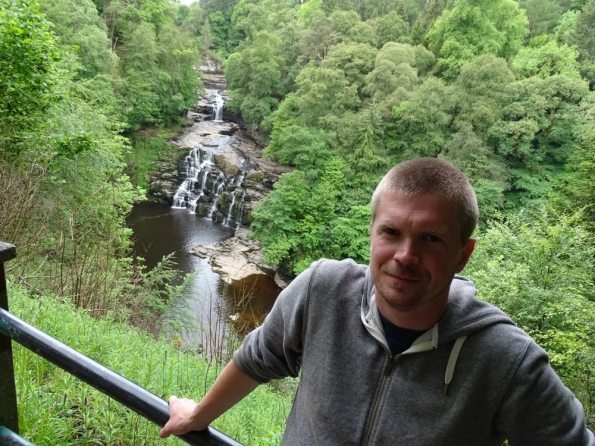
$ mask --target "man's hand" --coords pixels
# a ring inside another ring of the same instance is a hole
[[[232,360],[227,365],[203,399],[198,403],[190,399],[171,396],[168,400],[170,412],[170,418],[158,435],[162,438],[166,438],[171,435],[182,435],[191,431],[198,431],[207,429],[208,425],[223,413],[230,408],[255,389],[260,384],[242,372]]]
[[[170,412],[170,419],[160,431],[158,435],[162,438],[166,438],[172,435],[182,435],[191,431],[198,431],[207,429],[209,422],[201,421],[200,413],[198,404],[193,400],[185,398],[178,398],[172,395],[168,400]]]

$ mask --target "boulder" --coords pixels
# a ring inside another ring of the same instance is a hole
[[[218,273],[223,281],[230,285],[237,281],[241,281],[258,275],[274,277],[275,273],[274,269],[262,263],[262,253],[259,243],[246,238],[247,233],[247,229],[238,229],[235,236],[220,243],[198,246],[189,252],[202,258],[207,258],[214,272]]]

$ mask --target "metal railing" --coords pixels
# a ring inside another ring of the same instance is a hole
[[[0,242],[0,371],[0,396],[0,427],[5,426],[6,430],[1,431],[8,437],[8,432],[14,435],[19,433],[15,382],[12,356],[11,339],[39,355],[154,423],[162,427],[169,418],[169,410],[167,402],[141,387],[12,315],[8,310],[8,301],[5,276],[4,263],[16,257],[15,246]],[[240,446],[242,445],[214,428],[209,427],[206,431],[188,433],[179,437],[189,444],[200,446]]]

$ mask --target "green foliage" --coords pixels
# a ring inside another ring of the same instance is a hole
[[[486,232],[478,235],[477,247],[468,266],[467,273],[474,281],[480,292],[480,298],[495,304],[506,312],[543,347],[548,351],[552,365],[565,382],[585,404],[587,413],[593,413],[593,399],[595,387],[592,381],[594,349],[592,339],[595,332],[595,297],[592,276],[595,252],[591,237],[578,223],[580,215],[552,215],[543,210],[537,214],[513,217],[504,223],[492,223]]]
[[[452,89],[443,82],[435,78],[428,78],[418,89],[413,92],[409,98],[394,109],[393,113],[394,121],[391,126],[389,146],[398,159],[405,159],[413,157],[426,156],[434,157],[439,154],[450,133],[453,106]]]
[[[359,183],[372,185],[377,182],[377,176],[381,173],[387,171],[390,167],[383,141],[384,127],[381,116],[376,106],[373,102],[368,108],[361,113],[361,117],[357,126],[356,131],[357,138],[354,145],[352,152],[347,155],[347,159],[351,170]]]
[[[578,52],[575,48],[565,44],[560,45],[553,41],[549,41],[546,43],[536,47],[526,47],[520,50],[518,54],[512,59],[512,67],[518,78],[525,78],[533,76],[544,78],[558,74],[571,78],[580,79],[579,66],[577,60]]]
[[[466,1],[462,0],[455,0],[452,9],[446,10],[434,24],[427,35],[429,47],[437,57],[438,65],[446,79],[454,79],[458,75],[460,67],[478,55],[490,53],[507,59],[516,54],[521,47],[523,39],[527,32],[527,20],[524,10],[520,10],[518,3],[512,0]]]
[[[171,24],[163,25],[158,35],[155,31],[153,25],[144,22],[137,26],[128,38],[123,58],[124,82],[119,92],[128,124],[134,130],[138,130],[142,125],[153,124],[174,124],[178,117],[186,111],[188,107],[196,101],[196,90],[202,86],[193,67],[199,55],[192,47],[193,43],[189,37],[183,34]]]
[[[323,0],[311,0],[301,5],[297,15],[298,19],[302,21],[311,26],[314,22],[316,18],[320,17],[323,13],[322,8]]]
[[[322,67],[332,69],[342,70],[349,85],[356,86],[360,97],[366,75],[371,71],[374,65],[374,60],[376,56],[376,52],[375,48],[367,44],[357,43],[340,43],[331,48],[326,59],[322,62]]]
[[[356,108],[360,101],[357,94],[357,85],[350,85],[343,71],[341,70],[326,68],[308,67],[301,71],[296,80],[297,89],[296,93],[300,121],[306,126],[327,128],[331,126],[334,117],[340,117],[348,111]]]
[[[343,173],[344,163],[339,157],[328,159],[317,182],[310,182],[304,172],[297,170],[282,175],[274,186],[274,190],[259,203],[253,214],[254,220],[252,227],[255,237],[263,243],[264,259],[265,263],[278,267],[287,272],[297,274],[306,268],[324,252],[322,248],[328,243],[324,235],[330,222],[333,218],[337,198],[343,191],[345,182]]]
[[[279,53],[280,42],[279,38],[265,31],[260,31],[255,37],[255,43],[241,52],[232,54],[225,63],[226,78],[231,92],[232,102],[229,107],[241,112],[248,124],[259,123],[271,114],[277,106],[283,93],[281,89],[283,76],[282,69],[285,63]]]
[[[584,223],[591,231],[595,230],[595,190],[592,185],[595,177],[595,96],[591,91],[582,101],[579,108],[580,116],[580,121],[574,130],[574,135],[578,144],[578,149],[570,156],[565,168],[564,174],[560,177],[558,185],[564,195],[563,199],[565,208],[571,210],[578,208],[584,208]]]
[[[131,138],[131,150],[126,153],[124,159],[127,165],[127,170],[134,185],[147,189],[149,185],[149,173],[156,168],[156,160],[162,160],[166,154],[171,156],[171,146],[166,140],[160,137],[143,137],[138,135]]]
[[[164,399],[173,394],[200,399],[212,384],[221,366],[192,350],[176,348],[176,340],[155,339],[123,322],[118,313],[110,313],[99,319],[92,318],[87,312],[75,309],[67,302],[55,297],[33,298],[20,289],[12,287],[9,292],[11,310],[22,319]],[[14,353],[15,372],[19,402],[20,434],[37,445],[138,444],[148,445],[177,444],[177,439],[162,440],[158,436],[158,427],[21,346],[15,344]],[[258,389],[215,422],[214,426],[244,444],[277,445],[291,404],[291,393],[281,393],[266,385]]]
[[[579,124],[578,105],[589,90],[584,81],[557,75],[541,79],[534,77],[509,84],[505,93],[507,105],[503,108],[504,118],[496,122],[489,130],[490,139],[496,148],[496,152],[504,157],[514,171],[513,185],[517,192],[523,192],[521,202],[542,197],[551,190],[551,185],[548,181],[548,176],[557,173],[577,147],[573,133],[575,127]]]
[[[332,25],[332,29],[339,39],[339,41],[375,45],[375,37],[373,28],[369,24],[362,22],[358,13],[352,10],[346,11],[337,10],[331,14],[330,18]]]
[[[81,76],[91,78],[101,73],[108,74],[113,72],[119,59],[111,50],[111,43],[108,37],[106,24],[99,16],[96,8],[91,0],[42,0],[41,5],[41,10],[54,25],[54,31],[60,38],[60,43],[67,46],[74,46],[82,64]]]
[[[456,166],[465,173],[470,180],[476,193],[483,222],[487,221],[498,210],[504,205],[504,191],[510,188],[511,176],[502,157],[495,155],[491,150],[474,132],[471,125],[466,125],[446,142],[442,151],[439,156]]]
[[[528,19],[529,33],[528,37],[532,38],[539,35],[551,33],[562,14],[562,7],[554,0],[521,0],[519,3],[521,8],[525,9]]]
[[[497,120],[502,118],[504,106],[506,102],[505,93],[507,86],[515,80],[515,76],[504,59],[488,54],[479,57],[462,66],[460,75],[453,85],[458,111],[456,119],[456,128],[471,124],[475,133],[485,138],[489,129]]]
[[[592,88],[595,84],[595,53],[594,49],[595,39],[592,32],[593,27],[595,24],[595,0],[589,0],[584,6],[578,17],[575,28],[570,37],[571,43],[575,44],[579,51],[581,64],[581,73],[586,80],[587,78]]]
[[[389,13],[380,17],[374,21],[374,28],[376,36],[376,46],[379,48],[383,47],[386,43],[391,42],[409,43],[409,23],[406,22],[397,11],[394,10]]]
[[[19,132],[35,127],[36,121],[60,98],[55,86],[58,81],[58,62],[62,58],[54,36],[50,29],[50,24],[40,12],[37,4],[31,4],[23,0],[1,0],[0,5],[0,94],[0,151],[8,150],[15,151],[15,148],[7,147],[7,143]]]
[[[365,264],[369,263],[369,250],[370,246],[369,235],[369,229],[371,218],[371,209],[369,205],[357,205],[350,208],[345,216],[338,216],[332,223],[331,231],[333,243],[332,247],[333,259],[350,258],[360,263]]]
[[[290,125],[274,129],[272,134],[270,143],[262,153],[266,156],[275,158],[281,163],[294,166],[306,173],[311,178],[316,176],[321,168],[332,154],[330,150],[328,136],[321,130],[311,129],[295,125]]]

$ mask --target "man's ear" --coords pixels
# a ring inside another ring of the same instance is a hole
[[[463,270],[467,263],[470,257],[474,250],[476,242],[476,239],[469,239],[466,243],[462,251],[460,260],[457,266],[457,273],[459,273]]]

